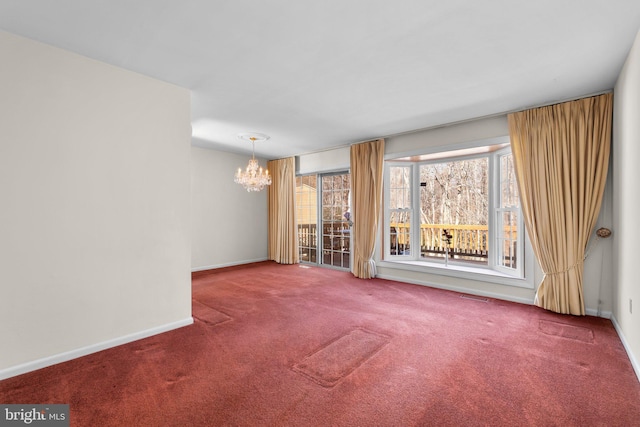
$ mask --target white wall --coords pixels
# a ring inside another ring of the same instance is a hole
[[[408,133],[386,138],[385,145],[385,158],[395,158],[417,153],[427,148],[445,147],[469,142],[500,137],[508,135],[508,126],[506,116],[497,116],[495,117],[481,119],[454,124],[421,131]]]
[[[192,254],[191,269],[195,271],[265,260],[267,259],[267,190],[249,193],[240,185],[234,183],[233,176],[239,167],[245,168],[250,156],[234,154],[202,148],[191,147],[191,191]],[[258,159],[261,166],[266,167],[266,160]]]
[[[633,362],[638,376],[640,377],[640,366],[637,361],[640,356],[640,286],[637,256],[637,246],[640,241],[640,228],[638,224],[638,212],[640,212],[640,191],[638,187],[640,178],[640,36],[639,32],[615,86],[614,93],[613,184],[613,262],[614,290],[613,319]],[[630,307],[631,299],[633,303],[633,312]]]
[[[0,379],[191,322],[189,191],[190,91],[42,44],[0,31],[0,215]]]
[[[585,259],[583,276],[584,284],[584,297],[586,310],[588,315],[595,315],[610,318],[613,310],[613,260],[612,256],[613,238],[598,238],[594,230],[587,248],[587,258]],[[611,158],[600,213],[596,223],[595,230],[604,227],[612,230],[613,224],[613,169],[613,163]]]
[[[335,149],[306,154],[297,157],[296,166],[296,174],[303,175],[349,170],[350,168],[350,147],[341,147]]]

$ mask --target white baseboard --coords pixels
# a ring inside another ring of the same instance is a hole
[[[612,315],[612,311],[598,311],[598,309],[589,308],[585,308],[586,314],[590,316],[606,318],[607,319],[611,319]]]
[[[438,284],[426,281],[417,280],[413,280],[386,274],[377,274],[375,278],[378,278],[400,282],[408,283],[457,292],[461,293],[474,295],[509,301],[519,303],[531,305],[533,304],[533,299],[514,297],[509,295],[483,291],[462,287]]]
[[[377,274],[376,277],[378,278],[413,284],[447,290],[462,293],[486,297],[519,303],[533,305],[534,303],[533,299],[514,297],[510,295],[488,292],[462,287],[438,284],[425,281],[415,280],[409,280],[403,277],[398,277],[386,274]],[[611,311],[598,311],[597,309],[585,308],[586,314],[592,316],[600,317],[610,319],[612,315]]]
[[[614,315],[612,314],[610,318],[619,337],[622,343],[629,358],[636,375],[640,382],[640,365],[637,360],[630,347]]]
[[[196,267],[192,268],[190,272],[195,272],[215,269],[240,265],[253,263],[267,261],[269,258],[257,258],[259,259],[246,260],[227,263],[213,265]]]
[[[40,359],[22,364],[12,367],[0,370],[0,380],[5,379],[74,359],[124,344],[135,341],[175,329],[193,324],[194,318],[190,317],[185,319],[160,326],[106,341]]]

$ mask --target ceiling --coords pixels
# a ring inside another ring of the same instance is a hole
[[[640,25],[640,1],[636,0],[447,0],[227,0],[0,0],[0,29],[43,42],[187,88],[192,92],[193,145],[240,153],[251,152],[250,143],[237,139],[239,133],[258,132],[271,136],[269,141],[256,143],[256,154],[270,159],[323,150],[375,138],[517,110],[611,90]]]

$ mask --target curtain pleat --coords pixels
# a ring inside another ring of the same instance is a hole
[[[356,277],[365,279],[375,277],[376,273],[376,266],[373,258],[380,220],[382,201],[382,192],[384,145],[384,139],[352,145],[350,152],[350,158],[352,193],[353,242],[352,259],[352,272]]]
[[[535,253],[545,275],[537,290],[535,304],[543,308],[559,313],[585,315],[583,288],[583,262],[589,238],[594,229],[601,206],[610,155],[612,116],[612,93],[510,114],[508,118],[512,149],[525,224]]]
[[[295,212],[295,158],[291,157],[283,159],[268,161],[268,169],[272,176],[272,183],[268,188],[268,258],[282,264],[294,264],[299,262],[298,242]]]

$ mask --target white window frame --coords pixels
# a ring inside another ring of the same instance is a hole
[[[493,267],[495,270],[514,277],[523,278],[525,273],[523,266],[524,256],[520,259],[521,255],[518,255],[517,264],[516,268],[503,267],[497,260],[502,254],[502,246],[499,241],[498,231],[501,221],[499,217],[502,213],[510,211],[515,211],[518,217],[517,226],[517,232],[519,236],[526,235],[521,207],[513,208],[503,208],[501,201],[501,177],[500,158],[511,153],[511,148],[508,147],[492,153],[491,160],[493,163],[493,174],[491,182],[492,186],[491,193],[496,197],[490,197],[495,203],[492,211],[494,215],[490,215],[490,225],[489,227],[491,241],[496,249],[493,253]],[[524,255],[525,251],[524,239],[520,237],[517,240],[516,253]],[[491,216],[493,216],[493,227],[491,225]],[[493,229],[493,238],[491,234],[492,227]]]
[[[500,175],[499,158],[511,151],[509,146],[484,154],[461,154],[466,149],[473,149],[509,143],[508,137],[504,137],[430,150],[419,153],[406,153],[385,161],[384,178],[384,216],[382,244],[383,259],[379,262],[381,266],[471,279],[533,289],[533,266],[534,260],[523,223],[522,212],[518,208],[517,268],[514,269],[498,265],[498,255],[497,216],[500,211]],[[420,229],[420,216],[415,214],[420,198],[419,165],[429,163],[443,163],[449,161],[477,158],[480,157],[489,157],[489,210],[488,223],[490,248],[487,266],[472,265],[463,261],[449,260],[446,266],[443,260],[421,258],[420,247],[420,233],[415,231]],[[394,166],[411,166],[412,179],[411,184],[412,203],[411,209],[411,255],[391,255],[389,242],[390,212],[390,168]],[[393,161],[397,158],[418,155],[431,155],[438,153],[447,153],[435,160]]]
[[[408,211],[411,219],[410,226],[410,230],[414,230],[415,224],[414,206],[416,201],[413,189],[415,185],[414,179],[415,175],[415,165],[404,162],[387,162],[385,165],[383,182],[386,183],[384,194],[384,211],[385,259],[406,260],[411,260],[415,258],[413,254],[391,255],[390,250],[390,227],[391,211],[397,212]],[[396,209],[386,208],[391,206],[390,201],[390,168],[395,166],[404,167],[408,167],[410,171],[411,199],[411,206],[406,209]],[[411,232],[410,236],[410,249],[413,253],[415,247],[415,233]]]

